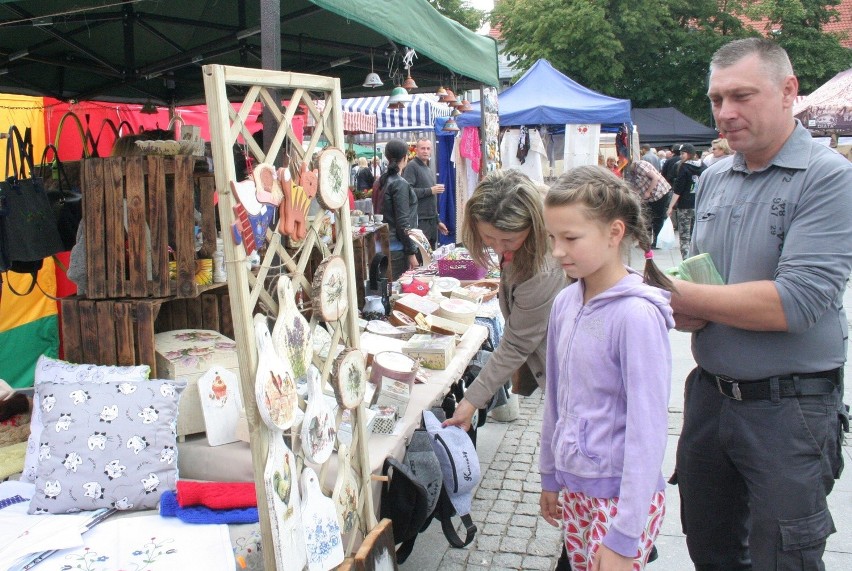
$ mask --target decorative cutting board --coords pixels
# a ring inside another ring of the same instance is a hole
[[[359,494],[358,481],[351,467],[349,448],[344,444],[340,444],[338,450],[338,468],[336,481],[332,495],[343,536],[349,533],[357,526],[357,509]]]
[[[297,383],[306,377],[308,367],[311,362],[313,351],[312,338],[309,324],[297,308],[295,300],[295,291],[291,281],[287,276],[281,275],[278,279],[277,289],[279,304],[278,316],[272,331],[272,340],[278,355],[289,362]]]
[[[337,402],[342,408],[351,409],[357,407],[363,399],[366,388],[366,370],[364,356],[359,349],[350,348],[342,350],[333,363],[331,382]]]
[[[293,372],[291,368],[287,362],[279,358],[274,348],[264,314],[255,314],[254,319],[255,334],[258,353],[258,366],[255,378],[255,394],[259,413],[264,422],[272,429],[286,430],[293,425],[298,407],[298,400]]]
[[[218,365],[214,365],[203,375],[198,380],[198,388],[206,430],[206,437],[210,446],[218,446],[238,441],[237,428],[240,413],[239,380],[237,376],[227,369]]]
[[[340,526],[338,522],[336,509],[333,501],[322,493],[316,472],[307,466],[303,471],[301,477],[302,495],[302,520],[305,533],[305,543],[307,548],[308,564],[309,571],[327,571],[342,563],[344,556]]]
[[[301,430],[302,450],[307,461],[317,464],[322,464],[327,461],[332,454],[336,435],[335,421],[332,409],[327,404],[322,391],[319,380],[313,376],[309,376],[308,383],[309,397]]]
[[[335,321],[345,314],[348,307],[348,296],[347,291],[348,281],[345,262],[341,256],[331,255],[323,260],[315,272],[312,283],[312,300],[314,310],[318,312],[321,319],[326,322]]]
[[[326,210],[336,210],[344,205],[348,200],[348,178],[349,169],[345,154],[341,149],[334,147],[326,147],[320,154],[319,158],[318,189],[317,200]]]
[[[276,558],[277,571],[301,571],[307,563],[307,553],[304,530],[302,526],[302,510],[295,454],[291,451],[284,441],[282,431],[272,430],[270,434],[269,450],[264,475],[264,480],[267,502],[271,520],[276,552],[284,556]]]

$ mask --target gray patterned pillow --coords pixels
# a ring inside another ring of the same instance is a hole
[[[29,513],[64,513],[110,507],[126,510],[155,509],[163,490],[174,490],[177,476],[176,421],[180,394],[187,384],[183,381],[153,380],[145,383],[110,382],[83,386],[44,382],[35,388],[42,397],[43,430],[41,435],[34,494],[29,507]]]

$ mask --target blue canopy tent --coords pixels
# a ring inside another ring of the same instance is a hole
[[[619,125],[632,122],[630,100],[620,99],[598,93],[579,84],[557,70],[546,60],[540,59],[513,85],[499,94],[498,108],[501,127],[529,125],[560,125],[581,123]],[[458,127],[479,126],[482,121],[478,102],[473,110],[456,117]]]

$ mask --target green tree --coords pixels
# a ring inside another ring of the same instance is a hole
[[[458,22],[470,30],[477,31],[482,25],[485,19],[486,12],[472,7],[469,3],[463,0],[427,0],[438,12],[447,17]]]
[[[518,68],[526,69],[539,58],[546,58],[558,69],[580,83],[608,95],[631,99],[634,107],[675,107],[707,125],[712,121],[706,96],[708,63],[714,51],[723,43],[760,32],[744,26],[738,15],[745,15],[755,21],[770,23],[772,34],[789,52],[804,92],[809,91],[852,63],[852,51],[840,47],[837,38],[820,30],[834,15],[833,7],[841,0],[671,0],[664,2],[645,0],[499,0],[492,15],[492,23],[500,28],[504,43],[503,51],[516,59]]]

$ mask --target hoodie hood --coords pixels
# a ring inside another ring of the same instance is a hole
[[[660,313],[669,329],[674,327],[673,313],[670,305],[671,293],[665,290],[646,284],[643,275],[631,267],[627,267],[628,275],[623,278],[612,287],[590,300],[587,307],[591,311],[597,311],[617,300],[627,297],[638,297],[646,300],[653,304]],[[581,284],[581,296],[585,284]]]

